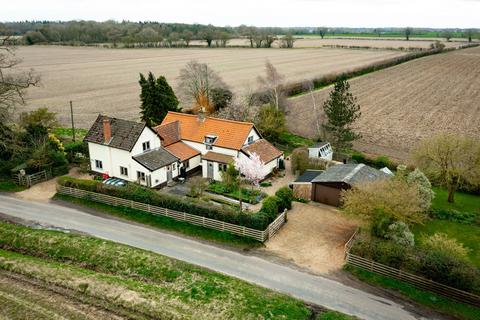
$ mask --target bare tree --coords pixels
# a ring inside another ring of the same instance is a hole
[[[295,40],[295,38],[291,35],[293,34],[287,34],[281,38],[281,44],[280,46],[284,48],[293,48]]]
[[[207,113],[211,113],[214,109],[214,105],[212,101],[212,90],[218,88],[223,88],[228,89],[228,86],[216,72],[206,64],[191,60],[180,72],[178,89],[182,103],[187,105],[192,104],[194,109],[198,111],[200,108],[204,108]]]
[[[255,95],[251,89],[247,89],[243,95],[239,96],[234,96],[232,103],[218,111],[215,116],[220,118],[233,120],[245,122],[253,122],[257,117],[259,111],[259,107],[257,102],[255,98]]]
[[[284,95],[285,88],[284,87],[284,76],[279,73],[273,65],[268,60],[265,65],[265,77],[259,76],[257,80],[260,85],[262,91],[266,94],[271,105],[275,107],[277,111],[283,107],[282,102]]]
[[[185,43],[185,46],[188,47],[189,47],[191,41],[193,37],[193,33],[191,31],[187,30],[182,33],[182,38]]]
[[[411,40],[410,39],[411,34],[413,33],[413,29],[411,27],[407,27],[406,29],[405,27],[404,33],[407,41]]]
[[[324,115],[324,114],[320,112],[320,108],[317,104],[315,94],[315,89],[313,81],[309,81],[305,83],[305,88],[308,92],[311,99],[312,106],[313,112],[313,116],[315,120],[315,131],[317,135],[317,137],[325,138],[325,134],[323,129]]]

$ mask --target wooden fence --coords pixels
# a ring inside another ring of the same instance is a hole
[[[121,206],[143,211],[156,215],[168,217],[173,219],[208,228],[230,233],[244,237],[252,238],[258,241],[263,242],[272,237],[283,225],[286,221],[287,215],[287,209],[281,214],[264,230],[258,230],[218,220],[160,207],[155,206],[143,203],[93,192],[57,185],[57,191],[61,194],[102,203],[114,206]]]
[[[354,242],[354,239],[358,231],[358,229],[345,245],[345,257],[346,263],[361,269],[369,271],[405,282],[419,289],[428,291],[453,299],[457,301],[475,306],[480,307],[480,296],[461,290],[418,276],[398,269],[387,266],[369,259],[364,258],[350,253],[350,250]]]
[[[49,179],[50,175],[47,171],[43,170],[43,171],[28,175],[23,175],[19,173],[13,175],[13,179],[16,184],[25,186],[30,187],[36,184],[41,182],[46,181]]]

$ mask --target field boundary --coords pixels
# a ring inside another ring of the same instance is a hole
[[[405,282],[419,289],[429,291],[457,301],[475,306],[480,308],[480,296],[461,290],[424,278],[377,262],[354,254],[350,253],[353,243],[358,232],[358,228],[345,245],[345,258],[346,264],[351,265],[360,269],[372,272],[398,280]]]
[[[118,207],[125,207],[146,212],[155,215],[164,216],[178,221],[182,221],[191,224],[224,232],[228,232],[240,236],[254,239],[258,241],[263,242],[274,236],[287,220],[287,209],[282,213],[264,230],[258,230],[218,220],[200,216],[143,203],[89,191],[58,185],[56,190],[60,194],[70,196],[81,199],[89,200]]]

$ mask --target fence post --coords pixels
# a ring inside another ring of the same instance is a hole
[[[284,211],[284,223],[287,223],[288,218],[287,220],[287,214],[288,210],[286,208]]]

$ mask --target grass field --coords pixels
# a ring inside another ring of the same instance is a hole
[[[456,192],[454,197],[455,203],[450,203],[447,201],[448,197],[448,193],[446,189],[434,187],[435,197],[432,202],[432,208],[437,209],[445,209],[461,211],[466,212],[474,212],[480,214],[480,196],[475,195],[461,192]]]
[[[372,154],[384,154],[397,159],[408,159],[411,148],[420,140],[440,132],[448,132],[469,135],[480,139],[480,89],[480,46],[421,58],[350,80],[352,94],[356,95],[363,114],[355,125],[356,130],[363,136],[355,145],[356,149]],[[294,133],[305,136],[312,136],[314,132],[314,114],[310,94],[289,99],[291,104],[287,118],[287,127]],[[315,92],[316,103],[320,110],[323,103],[328,97],[331,87]]]
[[[33,68],[42,76],[42,86],[28,90],[27,107],[23,108],[29,110],[40,107],[46,107],[56,112],[61,123],[66,126],[70,125],[69,100],[73,101],[76,125],[85,128],[89,127],[99,112],[127,119],[137,119],[139,115],[139,97],[140,91],[138,83],[139,73],[153,72],[157,75],[164,75],[174,88],[181,68],[192,59],[207,63],[219,73],[235,92],[257,88],[257,76],[263,75],[265,62],[269,59],[286,78],[289,83],[327,74],[341,72],[403,55],[404,52],[373,50],[325,49],[231,49],[204,49],[200,48],[180,49],[110,49],[78,47],[33,46],[19,48],[17,55],[23,59],[22,67],[28,69]]]
[[[103,304],[108,310],[123,311],[130,311],[133,319],[292,319],[310,319],[313,310],[297,299],[220,274],[173,259],[146,251],[94,238],[50,231],[36,230],[4,223],[0,223],[0,269],[39,281],[49,287],[60,287]],[[23,304],[30,309],[34,309],[36,304]],[[0,317],[4,315],[5,309],[0,307]],[[50,307],[60,309],[60,305]],[[13,319],[25,319],[20,316]],[[52,304],[59,303],[53,299]]]

